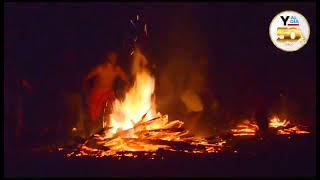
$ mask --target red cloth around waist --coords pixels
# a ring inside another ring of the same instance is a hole
[[[89,108],[91,119],[92,121],[96,121],[103,112],[103,108],[105,107],[106,103],[111,104],[115,99],[115,94],[113,90],[104,90],[106,91],[100,90],[94,90],[96,91],[92,91],[90,96],[89,99]]]

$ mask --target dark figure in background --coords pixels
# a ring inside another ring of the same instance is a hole
[[[209,84],[208,77],[208,71],[209,57],[204,54],[196,55],[195,61],[191,62],[188,67],[187,75],[185,79],[184,85],[185,85],[180,97],[181,101],[184,105],[185,108],[182,108],[182,112],[187,120],[186,119],[185,125],[189,130],[200,135],[208,135],[211,130],[211,125],[212,119],[207,119],[208,117],[212,117],[216,114],[217,106],[217,101],[213,94],[212,89]]]
[[[81,87],[81,83],[79,63],[80,63],[78,53],[75,49],[71,48],[64,52],[62,58],[64,63],[60,67],[61,71],[60,76],[61,80],[61,84],[60,93],[62,97],[63,101],[62,112],[62,116],[59,120],[58,127],[58,134],[62,139],[64,141],[70,142],[70,137],[75,138],[73,137],[78,137],[85,138],[84,127],[84,119],[82,111]]]
[[[264,78],[266,78],[267,77],[259,76],[263,78],[261,78],[260,85],[258,85],[258,88],[256,92],[257,93],[254,98],[255,102],[255,118],[260,131],[257,132],[257,136],[260,140],[260,143],[257,144],[257,150],[263,153],[268,153],[271,141],[270,142],[272,136],[270,136],[272,131],[270,131],[269,124],[269,114],[273,108],[275,101],[276,96],[274,94],[274,87],[270,86]]]
[[[5,120],[4,124],[5,148],[9,148],[8,152],[10,152],[13,147],[17,144],[18,136],[17,132],[19,132],[19,122],[21,122],[21,109],[22,111],[21,95],[19,92],[19,82],[17,74],[15,73],[13,69],[9,69],[7,68],[5,72],[4,85],[4,108],[5,112],[4,116]]]
[[[271,74],[272,70],[270,63],[265,63],[261,62],[254,65],[255,69],[253,71],[254,75],[253,73],[254,78],[252,83],[254,86],[252,94],[254,95],[253,97],[255,108],[255,117],[257,124],[259,127],[259,133],[261,137],[266,137],[269,133],[269,126],[268,128],[269,121],[268,116],[270,112],[270,111],[273,107],[275,100],[276,88],[277,90],[276,84],[273,83],[275,80]]]
[[[88,95],[88,107],[91,121],[89,128],[91,132],[88,133],[91,135],[97,132],[103,128],[102,115],[103,117],[104,109],[107,105],[110,109],[112,103],[115,99],[114,84],[116,77],[120,77],[127,85],[128,80],[127,76],[121,67],[117,63],[118,59],[118,55],[114,52],[109,52],[106,58],[104,63],[98,66],[91,71],[86,77],[84,82],[84,86]],[[94,79],[93,87],[88,90],[87,82]]]
[[[256,101],[255,105],[256,109],[255,114],[257,124],[259,127],[259,131],[261,136],[264,136],[268,134],[268,109],[270,108],[269,105],[267,98],[261,95],[257,95],[256,97]]]
[[[22,141],[22,137],[26,136],[25,132],[32,126],[32,117],[30,117],[30,113],[31,100],[33,93],[33,88],[28,80],[27,80],[18,72],[16,68],[12,67],[6,68],[5,77],[4,95],[5,99],[4,103],[5,115],[5,143],[8,148],[14,148],[18,145],[21,145]]]

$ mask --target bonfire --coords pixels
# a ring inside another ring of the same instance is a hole
[[[159,151],[173,151],[185,153],[213,153],[218,152],[222,148],[225,141],[218,137],[210,140],[210,142],[205,138],[192,136],[189,131],[183,128],[183,122],[179,120],[169,121],[168,115],[163,115],[159,112],[156,111],[155,98],[154,92],[155,86],[155,80],[147,68],[142,68],[135,74],[135,80],[133,85],[126,94],[124,100],[117,99],[114,103],[112,108],[112,112],[109,116],[109,122],[106,128],[100,133],[98,133],[84,143],[78,146],[78,152],[74,151],[68,154],[68,156],[83,156],[85,155],[98,157],[109,156],[122,157],[120,156],[137,157],[138,152],[150,153],[154,155]],[[142,53],[133,57],[141,58],[141,57],[145,58]],[[140,53],[138,50],[134,53]]]

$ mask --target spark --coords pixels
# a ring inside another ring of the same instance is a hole
[[[137,17],[137,21],[139,21],[139,15],[135,16]]]
[[[130,19],[131,24],[135,27],[135,26],[134,22]]]
[[[105,104],[103,116],[103,128],[105,128],[107,124],[106,123],[105,119],[106,109],[108,106],[108,102],[105,103]]]
[[[144,27],[144,31],[146,35],[147,36],[148,36],[147,33],[147,24],[145,24]]]

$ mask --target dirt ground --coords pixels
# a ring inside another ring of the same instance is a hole
[[[254,137],[233,137],[227,144],[229,147],[224,151],[216,154],[196,155],[187,155],[179,153],[162,153],[165,159],[149,159],[141,157],[134,159],[128,159],[124,158],[120,160],[112,158],[77,157],[67,158],[64,152],[51,152],[45,149],[39,151],[24,149],[19,149],[5,156],[5,176],[8,177],[314,177],[316,172],[315,167],[315,143],[314,134],[294,136],[290,138],[283,136],[275,136],[269,137],[262,141]]]

